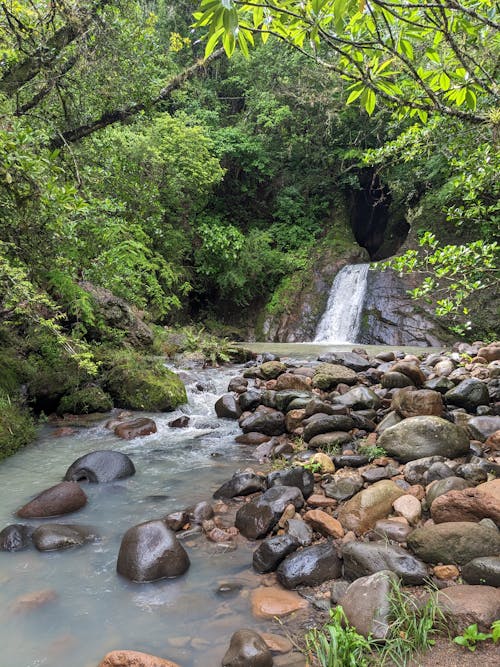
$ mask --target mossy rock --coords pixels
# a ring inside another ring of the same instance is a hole
[[[0,460],[13,454],[34,440],[36,433],[35,426],[32,418],[28,411],[24,409],[16,403],[0,395]]]
[[[22,359],[14,349],[9,348],[0,350],[0,391],[7,395],[14,395],[18,393],[21,385],[28,381],[31,373],[30,367],[26,360]]]
[[[104,379],[105,387],[118,407],[137,410],[154,411],[170,411],[187,401],[185,386],[177,375],[165,367],[162,361],[143,357],[131,351],[126,350],[115,353],[110,353],[104,361]]]
[[[57,413],[61,415],[65,413],[74,414],[87,414],[97,412],[109,412],[113,407],[113,402],[110,396],[97,386],[88,386],[80,389],[67,395],[63,396],[57,409]]]

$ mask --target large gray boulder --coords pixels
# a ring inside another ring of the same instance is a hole
[[[439,524],[424,526],[415,530],[408,536],[407,543],[412,552],[419,558],[427,563],[451,563],[462,565],[476,558],[484,556],[496,556],[500,551],[500,532],[495,528],[481,523],[465,522],[448,522]]]
[[[376,444],[382,447],[391,455],[404,462],[431,456],[443,456],[449,458],[456,458],[469,452],[469,437],[464,429],[439,417],[433,416],[418,416],[406,419],[384,431]]]
[[[121,452],[110,450],[97,450],[89,453],[77,459],[68,469],[64,477],[65,481],[74,481],[79,482],[84,481],[92,483],[104,483],[126,478],[135,474],[135,468],[133,463],[129,457]]]
[[[388,570],[395,573],[406,585],[422,585],[428,574],[427,568],[424,563],[416,558],[400,547],[390,545],[380,542],[371,543],[357,542],[353,541],[346,544],[343,550],[344,570],[344,577],[349,580],[354,580],[367,575],[371,575],[382,570]]]
[[[306,547],[287,556],[278,568],[277,573],[278,579],[283,586],[288,589],[294,589],[300,586],[316,586],[330,579],[340,578],[341,572],[341,562],[332,542],[328,541],[323,543]]]
[[[314,437],[320,434],[341,431],[350,431],[355,425],[353,418],[347,415],[322,415],[319,413],[313,417],[305,427],[304,430],[303,438],[305,442],[309,442]]]
[[[444,396],[446,403],[464,408],[469,412],[474,412],[479,405],[488,405],[490,400],[487,385],[483,382],[475,378],[468,378],[459,383],[458,385],[448,391]]]
[[[133,582],[148,582],[180,576],[189,568],[190,562],[187,553],[176,537],[174,532],[167,527],[164,522],[157,520],[145,522],[131,528],[126,532],[122,540],[117,561],[117,572]]]
[[[366,637],[370,635],[375,639],[384,639],[389,631],[391,610],[390,597],[392,590],[398,583],[398,578],[392,571],[382,570],[373,574],[359,578],[351,584],[339,601],[350,625],[354,627],[358,633]]]

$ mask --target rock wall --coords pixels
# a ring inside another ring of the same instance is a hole
[[[425,346],[438,346],[450,340],[450,335],[438,321],[430,310],[425,309],[422,303],[414,300],[407,294],[407,290],[413,287],[409,277],[401,278],[392,270],[381,271],[371,270],[368,274],[368,283],[362,320],[358,342],[364,344],[408,345]]]

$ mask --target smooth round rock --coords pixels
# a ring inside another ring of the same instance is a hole
[[[278,581],[287,589],[294,589],[300,586],[316,586],[330,579],[338,578],[341,574],[341,562],[332,543],[328,541],[317,545],[306,547],[287,556],[277,569]]]
[[[449,458],[455,458],[468,453],[469,449],[469,439],[464,429],[439,417],[431,416],[419,416],[405,419],[398,424],[385,430],[378,439],[377,444],[385,449],[389,454],[404,462],[431,456],[443,456]]]
[[[220,397],[215,404],[215,412],[219,418],[237,419],[241,416],[242,412],[240,405],[235,397],[232,393],[227,393]]]
[[[295,536],[288,534],[268,538],[263,541],[253,553],[253,566],[256,571],[260,573],[267,573],[275,570],[285,557],[297,549],[300,545],[299,541]]]
[[[432,525],[427,525],[416,529],[408,536],[407,543],[412,552],[419,558],[427,563],[448,563],[462,565],[467,563],[475,558],[485,556],[496,556],[500,551],[500,531],[494,527],[470,522],[449,522]]]
[[[397,575],[388,570],[383,570],[370,575],[359,578],[349,586],[339,602],[345,614],[350,625],[354,627],[358,633],[366,637],[370,636],[376,639],[384,639],[389,631],[391,618],[391,610],[390,597],[393,589],[398,583]]]
[[[35,529],[32,536],[33,543],[39,551],[50,551],[67,549],[82,545],[96,537],[95,531],[91,528],[86,526],[63,524],[44,524]]]
[[[422,585],[428,575],[427,568],[422,561],[413,556],[401,547],[383,544],[379,542],[362,542],[352,541],[345,545],[342,552],[344,563],[344,577],[350,580],[354,580],[364,576],[373,574],[381,570],[389,570],[394,573],[407,585]]]
[[[276,436],[285,433],[286,428],[285,421],[285,415],[281,412],[276,411],[272,412],[257,412],[250,415],[241,421],[240,426],[244,433],[256,432],[271,436]]]
[[[436,498],[453,490],[465,490],[470,485],[462,478],[453,476],[433,482],[426,490],[426,501],[428,506],[430,507]]]
[[[485,585],[500,588],[500,556],[491,556],[489,557],[480,557],[470,561],[462,567],[462,577],[468,584]]]
[[[121,452],[110,450],[97,450],[89,453],[77,459],[68,469],[64,478],[67,481],[98,483],[105,483],[129,477],[135,474],[135,468],[133,463],[129,457]]]
[[[80,509],[87,503],[87,496],[76,482],[62,482],[46,490],[39,494],[31,501],[17,511],[17,516],[24,518],[41,518],[58,516],[70,513]]]
[[[12,524],[5,527],[0,533],[0,551],[6,551],[13,552],[23,550],[31,545],[31,534],[33,529],[29,526],[21,524]]]
[[[214,499],[231,498],[238,496],[243,496],[266,490],[267,487],[266,478],[249,471],[235,473],[231,479],[221,485],[213,495]]]
[[[130,580],[136,582],[150,582],[165,578],[170,578],[179,576],[186,572],[190,564],[189,558],[184,548],[177,539],[174,532],[167,527],[161,520],[155,520],[142,523],[129,529],[123,537],[120,547],[117,564],[118,573]]]
[[[155,422],[151,419],[143,417],[145,418],[137,418],[132,420],[128,420],[115,426],[114,433],[119,437],[126,440],[130,440],[152,434],[157,432],[157,428]]]
[[[378,520],[386,518],[392,511],[393,502],[399,497],[404,495],[404,491],[400,488],[391,480],[382,480],[359,492],[355,495],[342,506],[338,513],[338,519],[346,531],[352,530],[357,534],[362,534],[374,526]]]
[[[308,498],[313,493],[314,487],[314,476],[311,471],[299,466],[295,466],[295,467],[274,471],[267,475],[267,481],[269,488],[277,486],[290,486],[299,488],[304,498]]]
[[[464,380],[444,395],[445,401],[449,404],[464,408],[469,412],[474,412],[479,405],[488,405],[490,400],[487,385],[483,382],[474,378],[469,378]]]
[[[272,667],[273,663],[272,655],[268,648],[266,643],[262,637],[254,631],[249,629],[241,629],[234,633],[231,638],[229,648],[225,654],[222,661],[222,667]]]

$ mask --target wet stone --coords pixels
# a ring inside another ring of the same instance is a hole
[[[341,573],[341,562],[332,543],[328,541],[327,542],[307,547],[288,556],[280,565],[277,571],[279,581],[285,588],[294,589],[300,586],[316,586],[330,579],[338,578]]]
[[[0,551],[7,551],[11,552],[20,551],[27,548],[31,545],[31,534],[34,528],[21,524],[11,524],[3,529],[0,533]]]
[[[485,585],[500,588],[500,556],[491,556],[489,557],[480,557],[470,561],[462,567],[462,576],[465,582],[469,584]]]
[[[286,534],[279,536],[268,538],[262,542],[253,554],[253,566],[256,571],[260,573],[264,573],[274,571],[282,561],[287,556],[294,551],[300,546],[299,540],[291,534]]]
[[[344,546],[343,553],[345,578],[353,580],[363,576],[370,575],[382,570],[389,570],[394,573],[407,585],[422,585],[428,575],[427,568],[424,563],[400,547],[388,545],[377,542],[366,543],[353,541]]]
[[[231,638],[229,648],[225,654],[222,661],[222,667],[272,667],[273,663],[272,655],[262,637],[254,631],[249,629],[241,629],[234,633]]]

